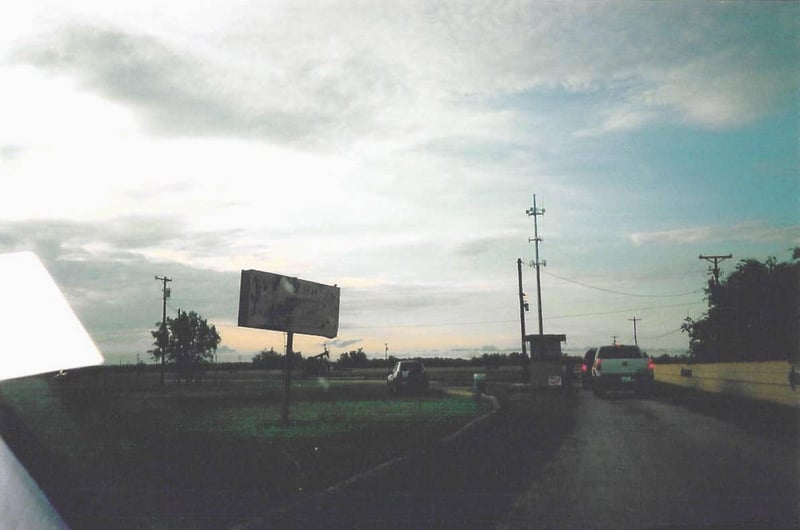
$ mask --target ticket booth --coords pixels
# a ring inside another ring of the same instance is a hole
[[[566,334],[535,334],[525,336],[531,355],[530,381],[532,386],[539,386],[562,387],[562,349],[561,344],[566,341]]]

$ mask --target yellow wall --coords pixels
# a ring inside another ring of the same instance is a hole
[[[728,393],[739,396],[800,407],[800,386],[794,392],[789,384],[788,377],[791,366],[787,361],[767,361],[769,362],[690,364],[673,364],[655,365],[655,379],[658,381],[711,392]],[[692,370],[692,377],[681,376],[681,369]]]

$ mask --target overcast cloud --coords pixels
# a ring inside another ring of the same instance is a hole
[[[0,25],[0,183],[0,251],[33,250],[45,261],[102,349],[120,357],[142,354],[150,342],[149,329],[160,316],[160,286],[153,275],[173,276],[171,309],[196,310],[219,325],[229,358],[282,343],[274,334],[236,328],[239,270],[254,268],[342,286],[341,331],[331,348],[361,347],[380,356],[388,342],[393,353],[481,352],[481,348],[514,349],[519,341],[516,258],[533,261],[533,219],[526,215],[534,193],[548,213],[538,219],[545,267],[543,305],[548,332],[564,332],[575,349],[627,333],[629,310],[648,313],[640,335],[657,347],[683,349],[687,337],[673,333],[685,316],[702,313],[706,268],[696,255],[715,251],[743,258],[787,257],[798,240],[800,202],[797,108],[798,7],[796,3],[624,2],[292,2],[206,4],[141,2],[120,5],[34,1],[9,7]],[[693,294],[644,307],[620,293]],[[303,351],[321,351],[324,340],[310,336],[297,342]],[[534,268],[524,268],[524,290],[535,300]]]

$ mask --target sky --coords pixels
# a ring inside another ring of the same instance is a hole
[[[723,278],[741,259],[790,259],[792,247],[800,245],[800,155],[798,151],[798,43],[800,8],[797,2],[528,2],[326,1],[130,2],[33,0],[3,6],[0,28],[0,252],[33,251],[42,260],[108,362],[146,361],[162,308],[161,276],[171,277],[168,315],[195,310],[221,332],[220,360],[247,360],[264,348],[284,349],[285,333],[237,327],[240,270],[255,269],[341,287],[339,333],[335,339],[297,334],[293,348],[306,354],[362,349],[370,356],[470,356],[520,350],[517,259],[523,259],[523,288],[528,299],[527,332],[538,333],[534,233],[533,196],[545,214],[537,217],[544,333],[565,333],[569,352],[616,340],[632,344],[635,317],[638,343],[649,351],[686,351],[689,338],[678,329],[685,318],[703,315],[709,264],[698,255],[733,255],[721,263]]]

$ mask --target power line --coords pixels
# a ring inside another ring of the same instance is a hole
[[[421,328],[444,327],[483,324],[495,324],[518,323],[517,319],[512,319],[510,320],[476,321],[469,321],[453,322],[433,324],[395,324],[366,326],[341,326],[350,329],[371,329],[394,328],[409,328],[407,327]]]
[[[637,311],[646,311],[669,308],[676,307],[685,307],[691,305],[705,304],[703,301],[695,301],[697,302],[682,303],[653,306],[619,310],[568,315],[564,315],[552,317],[548,317],[549,320],[567,318],[575,318],[591,316],[599,316],[632,312]]]
[[[685,296],[702,292],[701,290],[697,290],[688,292],[672,294],[656,295],[631,293],[603,288],[591,285],[586,283],[561,276],[547,271],[542,271],[549,275],[567,282],[603,292],[614,294],[636,297],[649,298],[664,298]]]
[[[341,326],[347,329],[373,329],[396,328],[428,328],[443,327],[462,326],[484,324],[501,324],[518,323],[517,319],[509,319],[507,320],[460,321],[441,323],[414,324],[416,323],[402,324],[393,324],[366,326]],[[544,320],[551,320],[571,318],[579,318],[593,316],[600,316],[623,313],[628,313],[638,311],[648,311],[676,307],[685,307],[691,305],[705,304],[702,300],[696,302],[682,303],[625,309],[619,310],[555,316],[549,316]]]
[[[653,340],[662,338],[673,334],[682,331],[682,328],[677,328],[662,334],[655,336],[650,336],[644,337],[644,339],[649,340]]]

